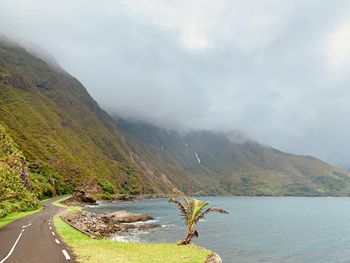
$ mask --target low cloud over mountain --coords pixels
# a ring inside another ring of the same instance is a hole
[[[189,1],[85,1],[34,1],[0,0],[0,32],[14,39],[37,44],[54,56],[62,67],[81,80],[99,103],[111,113],[150,121],[167,126],[221,130],[240,130],[259,141],[290,152],[313,155],[341,166],[350,166],[348,161],[350,154],[346,146],[350,144],[350,127],[347,123],[350,107],[349,71],[350,67],[350,4],[346,1],[306,1],[297,0],[285,2],[271,0],[233,1],[228,0],[212,1],[193,0]]]

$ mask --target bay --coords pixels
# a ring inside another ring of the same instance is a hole
[[[230,215],[210,214],[202,221],[198,225],[199,238],[195,239],[194,243],[216,251],[222,258],[224,262],[313,262],[317,263],[330,262],[350,262],[350,198],[314,198],[292,197],[203,197],[199,199],[209,201],[212,206],[224,208],[229,211]],[[170,203],[165,199],[156,199],[131,202],[103,203],[96,207],[88,208],[92,212],[101,213],[119,210],[125,210],[138,213],[146,213],[156,217],[156,222],[164,227],[144,233],[136,232],[129,236],[115,237],[116,240],[127,241],[158,242],[175,242],[183,238],[185,228],[178,211],[175,205]]]

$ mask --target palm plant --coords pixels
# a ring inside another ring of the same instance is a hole
[[[186,245],[190,243],[193,237],[198,237],[198,232],[195,227],[199,220],[205,217],[205,215],[211,212],[217,212],[223,214],[229,214],[226,210],[219,208],[210,207],[205,209],[210,203],[196,199],[191,198],[191,199],[187,198],[185,194],[178,190],[174,188],[173,191],[174,193],[182,198],[183,202],[181,202],[174,198],[169,199],[169,202],[174,203],[177,205],[184,220],[187,226],[186,237],[177,244],[182,245]]]

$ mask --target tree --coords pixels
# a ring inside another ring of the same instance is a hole
[[[187,226],[186,236],[185,236],[184,240],[180,241],[178,245],[186,245],[190,243],[193,237],[198,237],[198,232],[195,227],[199,220],[205,217],[205,215],[211,212],[217,212],[223,214],[229,214],[226,210],[219,208],[210,207],[205,209],[209,204],[209,202],[203,201],[196,199],[190,199],[186,197],[184,193],[174,188],[173,191],[175,194],[182,198],[183,202],[178,201],[177,198],[172,198],[168,201],[176,204],[179,209],[182,216]]]

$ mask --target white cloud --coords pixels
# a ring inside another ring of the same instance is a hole
[[[244,2],[237,0],[194,0],[190,1],[184,0],[171,1],[149,0],[141,0],[136,3],[132,1],[122,1],[123,5],[128,13],[135,17],[143,24],[150,24],[166,30],[170,30],[176,33],[179,41],[189,48],[210,48],[216,46],[227,45],[237,49],[246,53],[254,52],[267,47],[278,39],[287,23],[290,16],[294,11],[294,5],[276,0],[252,0]]]
[[[183,44],[189,48],[195,48],[202,49],[211,47],[211,45],[206,37],[200,34],[194,25],[190,25],[181,33],[181,37],[180,38],[183,43]]]
[[[329,35],[326,44],[326,52],[331,69],[336,71],[338,70],[349,69],[350,65],[350,20],[343,22],[336,26],[336,28]]]
[[[350,154],[344,145],[350,145],[348,118],[350,111],[349,69],[350,45],[350,11],[348,1],[336,0],[293,0],[287,1],[271,0],[106,0],[98,2],[94,0],[64,0],[58,1],[36,0],[0,0],[0,32],[39,44],[56,58],[61,65],[85,84],[92,96],[104,107],[114,113],[134,116],[160,123],[170,123],[192,128],[229,129],[242,130],[261,142],[295,153],[310,154],[342,164],[349,164]]]

